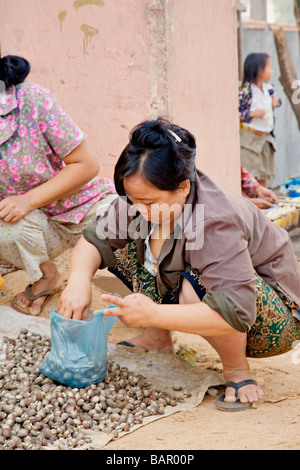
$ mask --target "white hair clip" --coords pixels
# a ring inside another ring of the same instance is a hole
[[[169,129],[168,128],[168,132],[175,138],[176,142],[181,142],[182,140],[176,133]]]

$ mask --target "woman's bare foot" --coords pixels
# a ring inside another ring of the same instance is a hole
[[[249,384],[242,387],[238,390],[238,396],[236,399],[235,393],[235,389],[232,387],[226,387],[224,401],[227,402],[234,403],[238,398],[241,403],[252,403],[257,401],[263,396],[263,392],[258,385],[253,384]],[[231,381],[237,383],[244,380],[252,379],[250,372],[248,369],[225,370],[224,368],[223,374],[227,382]]]
[[[43,276],[31,286],[32,295],[36,295],[43,291],[48,290],[55,290],[60,288],[62,284],[62,280],[54,262],[51,259],[46,262],[41,264],[40,267]],[[31,314],[35,316],[39,315],[41,311],[44,302],[47,296],[42,296],[32,302],[31,307]],[[20,305],[24,308],[28,308],[30,304],[30,300],[27,295],[25,291],[17,295],[17,300]]]
[[[171,331],[167,330],[164,330],[156,328],[149,327],[145,328],[144,332],[140,335],[128,340],[129,342],[138,347],[150,350],[157,350],[160,352],[167,354],[171,354],[175,352],[175,348],[174,348],[171,335]]]

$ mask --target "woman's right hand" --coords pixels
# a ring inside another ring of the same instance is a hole
[[[22,195],[15,195],[9,196],[3,199],[0,203],[0,219],[2,219],[8,223],[15,223],[24,218],[27,214],[33,210],[28,193]]]
[[[73,273],[70,277],[68,283],[61,296],[59,303],[58,309],[58,313],[59,313],[67,318],[70,318],[82,320],[88,315],[90,308],[92,296],[91,282],[80,274]]]

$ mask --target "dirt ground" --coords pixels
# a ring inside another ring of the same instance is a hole
[[[264,396],[256,406],[249,410],[234,413],[219,411],[216,407],[216,397],[206,395],[201,404],[193,411],[176,413],[148,424],[117,440],[111,441],[104,448],[108,450],[263,450],[295,450],[300,448],[300,344],[293,351],[276,357],[260,359],[250,359],[249,363],[254,377],[264,391]],[[220,372],[221,366],[218,356],[212,348],[201,337],[174,332],[174,339],[176,348],[181,344],[194,349],[200,354],[196,367],[213,369]],[[92,309],[98,309],[106,306],[101,297],[102,292],[119,293],[123,296],[129,292],[119,280],[106,271],[97,273],[93,281],[93,296]],[[16,271],[5,276],[5,287],[7,294],[0,298],[0,305],[9,305],[12,296],[23,290],[26,284],[24,271]],[[114,342],[133,337],[139,330],[127,329],[118,319],[109,336],[109,341]],[[55,260],[65,283],[68,278],[70,250]],[[48,303],[41,315],[46,318],[52,310],[58,306],[59,293]],[[300,261],[300,230],[291,232],[296,254]]]

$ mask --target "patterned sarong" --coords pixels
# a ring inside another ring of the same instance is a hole
[[[288,298],[285,303],[275,290],[264,281],[260,276],[256,275],[256,307],[257,315],[256,320],[248,333],[247,344],[247,356],[255,358],[264,357],[268,357],[281,354],[287,352],[293,348],[300,339],[300,321],[294,318],[291,308],[287,304],[289,303]],[[204,297],[206,290],[202,284],[200,274],[198,270],[194,268],[190,268],[186,271],[182,273],[178,284],[174,290],[161,297],[158,292],[156,284],[156,278],[148,272],[144,265],[138,262],[135,241],[126,246],[123,250],[119,250],[115,253],[118,261],[116,266],[108,269],[120,279],[133,293],[141,293],[149,297],[157,303],[178,303],[179,292],[183,276],[187,279],[192,285],[200,300]]]

